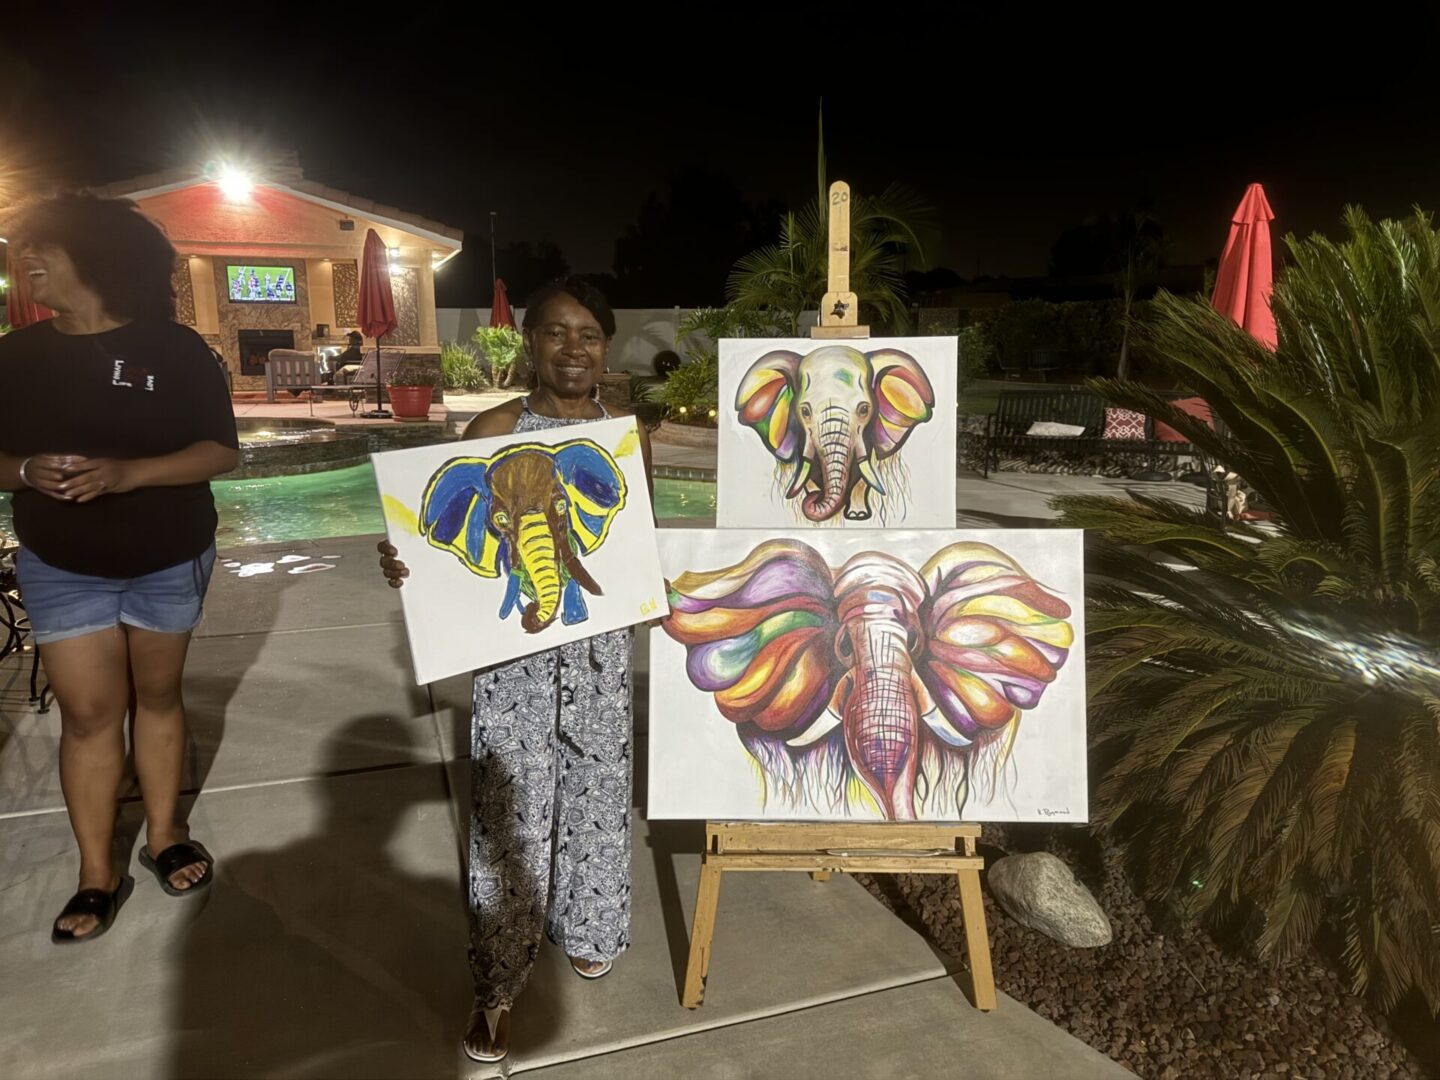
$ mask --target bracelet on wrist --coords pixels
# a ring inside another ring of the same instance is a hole
[[[26,471],[27,467],[32,459],[28,457],[21,462],[18,471],[19,477],[23,485],[27,488],[34,488],[29,480]]]

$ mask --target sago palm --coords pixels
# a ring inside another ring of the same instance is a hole
[[[1074,497],[1058,500],[1065,524],[1092,529],[1088,620],[1093,755],[1101,771],[1097,814],[1136,846],[1151,895],[1179,897],[1189,913],[1218,920],[1249,920],[1262,952],[1286,957],[1308,947],[1322,925],[1339,925],[1352,984],[1389,1008],[1414,989],[1440,1011],[1440,481],[1440,237],[1427,217],[1377,223],[1351,209],[1344,242],[1290,240],[1291,264],[1273,293],[1279,345],[1272,353],[1201,301],[1162,295],[1140,337],[1152,357],[1210,404],[1223,423],[1218,433],[1134,382],[1096,383],[1108,401],[1162,418],[1246,480],[1275,515],[1272,525],[1228,525],[1165,500]]]

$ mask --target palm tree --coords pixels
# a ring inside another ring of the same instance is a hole
[[[818,189],[815,201],[784,217],[778,242],[763,247],[740,259],[731,275],[727,291],[729,303],[740,311],[766,312],[796,337],[803,312],[817,309],[828,285],[828,206],[822,110],[818,154]],[[925,260],[920,236],[931,228],[931,208],[904,187],[893,184],[877,195],[852,194],[850,286],[860,299],[860,320],[893,332],[902,332],[909,323],[903,273]]]
[[[1346,241],[1288,239],[1294,260],[1273,292],[1279,345],[1270,352],[1202,301],[1160,294],[1154,319],[1138,328],[1152,356],[1210,405],[1223,423],[1218,433],[1134,382],[1102,381],[1094,385],[1110,401],[1163,419],[1246,480],[1276,516],[1273,525],[1229,525],[1165,500],[1073,497],[1058,500],[1065,524],[1091,530],[1088,631],[1093,749],[1102,767],[1097,812],[1147,865],[1141,878],[1152,896],[1179,898],[1185,912],[1216,920],[1248,919],[1262,952],[1284,957],[1305,949],[1327,922],[1343,928],[1343,960],[1354,985],[1390,1008],[1412,990],[1440,1013],[1440,679],[1436,665],[1440,610],[1440,237],[1427,217],[1373,224],[1360,210],[1349,210]]]

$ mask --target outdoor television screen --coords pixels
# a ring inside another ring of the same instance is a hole
[[[229,301],[237,303],[296,303],[294,268],[285,266],[239,265],[228,265],[227,272]]]

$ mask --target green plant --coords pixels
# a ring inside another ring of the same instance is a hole
[[[441,347],[441,363],[444,385],[447,389],[470,392],[486,389],[490,384],[485,374],[483,356],[475,346],[468,343],[446,342]]]
[[[679,321],[676,334],[676,345],[684,350],[692,361],[707,358],[718,360],[718,342],[723,338],[782,337],[787,331],[767,309],[743,309],[732,304],[719,308],[698,308],[687,312]]]
[[[522,365],[517,363],[524,351],[524,340],[520,332],[512,327],[480,327],[474,333],[472,339],[481,351],[490,367],[490,376],[495,385],[505,387],[512,385]]]
[[[655,377],[632,371],[628,375],[628,400],[633,403],[639,403],[655,400],[660,396],[663,386]]]
[[[1136,329],[1154,360],[1209,403],[1224,423],[1222,435],[1134,382],[1098,381],[1093,385],[1110,401],[1163,419],[1247,481],[1275,516],[1275,526],[1229,525],[1166,500],[1071,497],[1058,500],[1064,524],[1092,529],[1087,646],[1095,759],[1103,764],[1096,815],[1130,842],[1150,895],[1178,897],[1185,913],[1215,921],[1248,920],[1262,953],[1288,957],[1308,947],[1323,923],[1343,929],[1343,962],[1354,986],[1390,1008],[1411,990],[1440,1012],[1440,680],[1436,673],[1436,642],[1440,637],[1440,441],[1435,436],[1440,397],[1440,237],[1427,217],[1376,223],[1352,208],[1345,241],[1288,239],[1293,261],[1273,291],[1279,347],[1272,353],[1197,298],[1157,297],[1153,318]]]
[[[995,354],[991,323],[981,320],[977,320],[962,327],[939,327],[929,332],[935,336],[957,336],[957,393],[963,395],[969,386],[976,378],[981,377],[989,370]]]
[[[711,414],[718,409],[718,359],[712,356],[703,356],[682,366],[669,376],[660,393],[671,419],[679,422],[715,426],[715,417]]]
[[[395,387],[418,386],[434,387],[442,383],[442,371],[440,366],[432,363],[426,363],[410,360],[404,360],[393,369],[386,371],[386,385]]]

